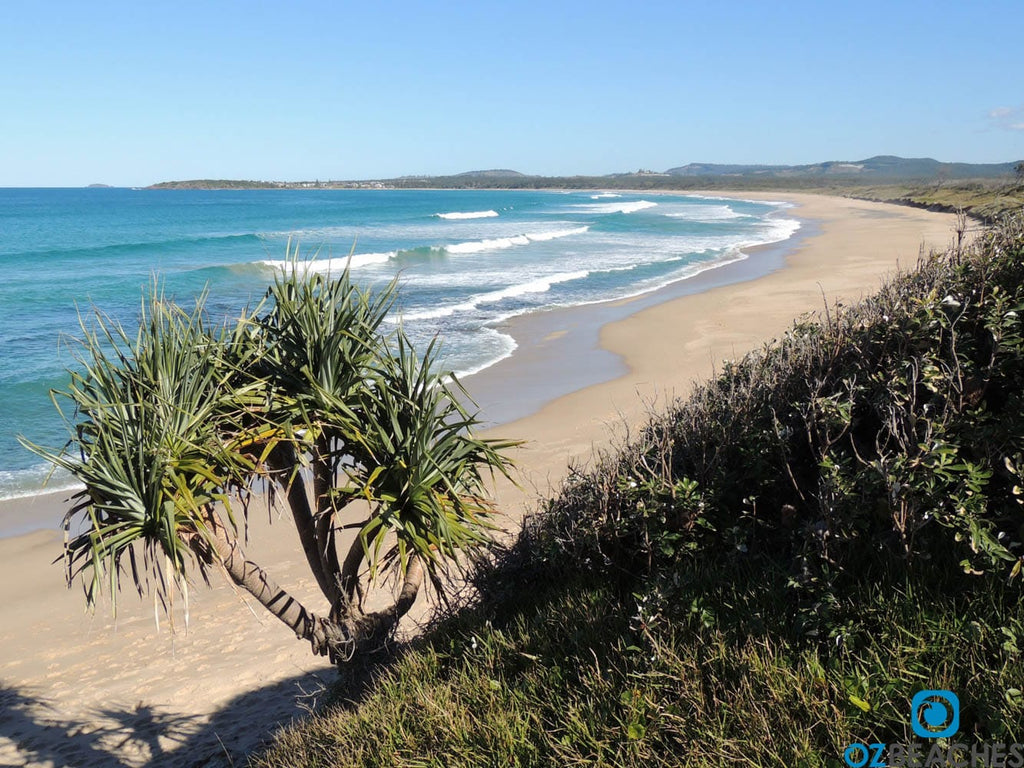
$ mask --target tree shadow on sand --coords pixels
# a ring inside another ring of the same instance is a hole
[[[100,723],[73,722],[62,718],[54,703],[27,690],[20,690],[5,683],[0,685],[0,760],[6,765],[50,764],[59,766],[82,764],[130,765],[119,760],[103,743],[108,727]]]
[[[111,706],[91,711],[86,719],[76,720],[63,717],[56,702],[0,681],[0,765],[33,766],[37,765],[105,767],[234,768],[246,765],[249,754],[270,740],[275,730],[299,717],[310,714],[337,678],[331,667],[318,672],[302,674],[238,696],[210,716],[176,713],[140,702],[134,706]],[[370,674],[352,676],[351,699],[359,698],[365,693]]]

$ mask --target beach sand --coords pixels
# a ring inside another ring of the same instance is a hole
[[[180,605],[175,609],[176,629],[155,625],[153,599],[123,592],[116,622],[106,606],[88,615],[80,587],[66,589],[60,564],[61,539],[53,530],[0,540],[0,764],[38,766],[235,765],[279,724],[304,713],[334,677],[333,669],[281,624],[223,582],[192,587],[187,631]],[[722,364],[780,335],[800,314],[822,310],[826,301],[853,302],[876,289],[887,275],[915,264],[922,248],[945,248],[953,238],[954,216],[876,203],[787,193],[742,196],[794,202],[797,206],[784,212],[805,221],[804,233],[781,249],[756,249],[747,260],[634,300],[537,314],[513,320],[507,328],[520,345],[514,356],[465,381],[492,422],[517,419],[492,430],[495,436],[521,438],[528,442],[517,454],[521,489],[502,482],[494,490],[508,530],[561,480],[570,462],[585,464],[594,451],[622,438],[628,425],[641,425],[648,409],[685,394]],[[278,514],[265,510],[254,513],[251,556],[312,607],[319,606],[294,531],[282,520],[266,536],[268,519]],[[3,511],[26,519],[53,520],[62,502],[52,495],[3,503]],[[427,611],[423,598],[414,611],[421,620]],[[416,616],[407,623],[407,632],[416,630]]]

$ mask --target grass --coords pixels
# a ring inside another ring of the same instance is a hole
[[[518,765],[829,765],[851,741],[909,741],[907,703],[915,689],[932,686],[959,691],[962,699],[989,703],[967,714],[974,737],[1002,741],[1019,739],[1024,706],[1010,694],[1024,670],[1009,634],[1024,642],[1020,616],[994,628],[964,617],[965,599],[946,598],[933,602],[880,590],[863,602],[860,629],[838,652],[826,654],[779,631],[775,621],[786,612],[781,589],[719,584],[720,573],[702,573],[663,605],[651,593],[626,599],[602,586],[576,582],[554,591],[502,621],[487,618],[487,610],[474,611],[445,626],[439,635],[403,656],[359,705],[344,705],[280,735],[273,751],[257,760],[256,765]],[[988,616],[1012,613],[1000,599],[993,599]]]
[[[952,212],[962,210],[972,217],[992,224],[1005,214],[1020,210],[1024,205],[1024,184],[1015,184],[989,180],[977,180],[927,184],[896,184],[869,186],[855,186],[845,190],[836,190],[836,193],[870,200],[908,205],[934,210]]]
[[[930,258],[862,304],[799,320],[784,338],[726,367],[720,376],[652,420],[635,441],[574,473],[524,528],[517,542],[476,569],[477,599],[377,668],[344,671],[331,704],[319,714],[278,734],[271,748],[251,760],[254,766],[692,765],[837,766],[848,743],[919,741],[910,730],[910,698],[922,688],[954,690],[962,703],[959,743],[1024,742],[1024,615],[1020,571],[1024,546],[1024,402],[1024,219],[1016,218],[985,234],[976,247]]]

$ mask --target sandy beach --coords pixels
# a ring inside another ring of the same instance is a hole
[[[235,765],[279,724],[304,713],[333,678],[333,670],[278,622],[224,583],[192,588],[188,629],[179,609],[174,632],[164,623],[157,627],[151,598],[122,593],[116,622],[106,606],[89,615],[80,588],[66,589],[60,564],[61,540],[57,531],[37,531],[0,541],[0,603],[4,618],[0,634],[0,765],[52,766]],[[912,268],[923,248],[943,249],[953,238],[954,216],[855,200],[783,193],[741,196],[793,202],[785,213],[805,222],[800,235],[782,247],[754,251],[748,259],[637,299],[519,317],[507,327],[520,346],[513,356],[465,381],[489,420],[505,422],[494,434],[528,441],[517,455],[522,489],[501,483],[494,491],[509,530],[563,475],[570,462],[586,463],[595,447],[607,446],[629,426],[641,423],[648,409],[686,392],[722,364],[780,335],[799,314],[821,310],[826,301],[852,302],[869,293],[900,267]],[[277,512],[256,512],[250,556],[319,610],[295,533],[284,520],[266,537],[266,524]],[[57,517],[61,496],[3,502],[3,511],[27,521]]]

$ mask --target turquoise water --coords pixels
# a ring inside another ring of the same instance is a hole
[[[695,197],[584,192],[478,191],[288,190],[218,191],[102,189],[0,189],[0,498],[23,495],[40,489],[47,469],[17,443],[16,434],[58,448],[66,435],[47,393],[66,382],[66,368],[75,365],[73,338],[78,330],[78,313],[97,309],[130,327],[136,320],[144,287],[158,275],[168,292],[184,303],[208,286],[210,312],[228,317],[259,298],[284,260],[287,241],[298,242],[314,270],[338,270],[349,257],[358,281],[380,286],[399,274],[401,318],[407,332],[421,344],[440,333],[450,367],[464,373],[479,370],[512,353],[515,343],[499,329],[503,319],[551,306],[573,306],[640,294],[744,257],[740,247],[786,240],[800,225],[786,215],[785,204]],[[67,487],[58,477],[48,487]]]

